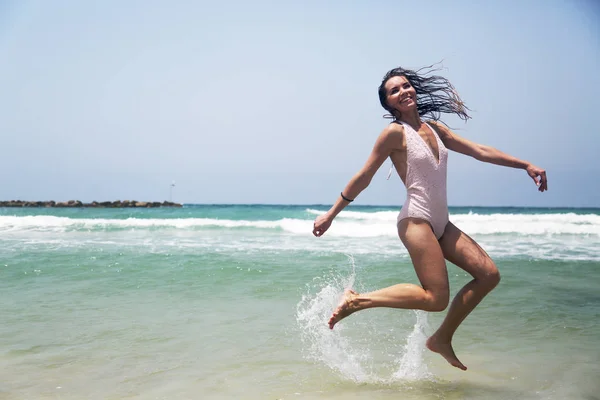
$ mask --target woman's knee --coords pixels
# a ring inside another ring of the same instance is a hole
[[[445,290],[446,291],[427,291],[427,298],[425,304],[424,311],[433,312],[439,312],[443,311],[448,307],[449,301],[449,291]]]
[[[498,285],[501,279],[499,271],[497,267],[494,262],[489,258],[486,262],[482,272],[478,278],[478,280],[482,282],[491,289],[492,289]]]

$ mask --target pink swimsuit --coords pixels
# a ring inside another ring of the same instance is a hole
[[[407,149],[407,165],[406,178],[407,198],[397,218],[397,222],[409,217],[419,218],[429,222],[438,241],[443,234],[449,219],[446,188],[447,155],[448,151],[433,128],[427,124],[434,134],[438,145],[439,159],[438,163],[431,149],[419,134],[408,124],[399,121],[404,127]]]

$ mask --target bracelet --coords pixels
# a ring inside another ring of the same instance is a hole
[[[348,202],[352,202],[355,200],[351,199],[350,199],[345,196],[344,196],[343,192],[340,192],[341,197],[346,201]]]

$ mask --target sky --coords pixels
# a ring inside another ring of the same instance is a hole
[[[376,93],[384,73],[397,66],[415,69],[442,61],[440,73],[451,81],[473,113],[467,124],[452,115],[442,118],[456,133],[478,143],[489,145],[547,170],[549,191],[541,194],[524,171],[483,163],[453,152],[448,163],[448,202],[455,206],[600,207],[600,144],[597,117],[600,104],[600,5],[594,0],[541,0],[489,2],[461,1],[241,1],[104,1],[100,2],[0,0],[0,200],[133,200],[193,203],[331,204],[365,162],[379,133],[388,125]],[[397,174],[385,180],[391,163],[387,160],[354,204],[401,205],[407,194]]]

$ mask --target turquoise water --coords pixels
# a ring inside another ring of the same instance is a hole
[[[458,372],[438,356],[422,349],[425,339],[439,324],[444,314],[375,308],[353,315],[330,331],[325,324],[344,287],[352,286],[361,292],[416,279],[410,260],[395,231],[396,207],[348,207],[323,238],[312,237],[312,220],[327,208],[320,206],[187,206],[179,209],[0,209],[0,371],[0,398],[5,399],[348,399],[595,399],[600,391],[600,252],[600,209],[451,208],[451,221],[478,241],[497,262],[503,281],[466,320],[455,337],[455,351],[470,370]],[[448,266],[453,294],[470,279],[461,269]]]

